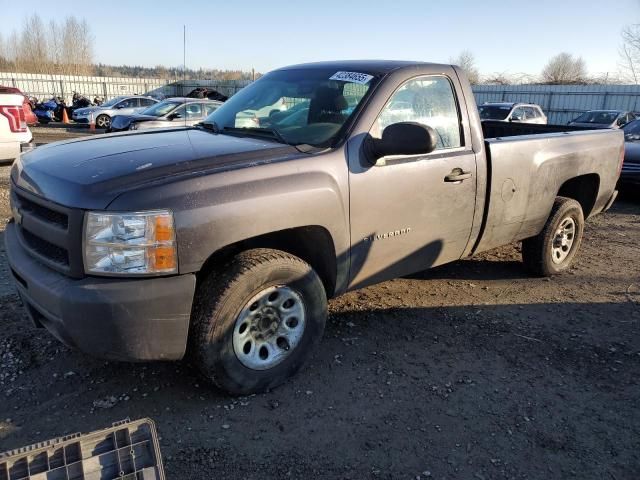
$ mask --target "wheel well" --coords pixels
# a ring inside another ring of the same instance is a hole
[[[318,274],[326,290],[327,298],[333,297],[336,285],[337,267],[335,248],[331,235],[326,229],[320,226],[305,226],[268,233],[243,240],[225,247],[213,253],[205,262],[198,275],[198,283],[213,269],[223,264],[239,252],[255,248],[270,248],[284,251],[296,256],[310,264]]]
[[[580,203],[583,211],[584,217],[587,218],[590,214],[595,204],[599,189],[600,180],[598,174],[588,174],[569,179],[560,188],[557,195],[574,199]]]

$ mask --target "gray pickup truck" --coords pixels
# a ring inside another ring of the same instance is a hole
[[[115,134],[42,146],[16,160],[11,173],[12,220],[5,230],[6,251],[19,295],[36,326],[44,327],[65,344],[100,357],[126,361],[191,359],[210,380],[231,393],[244,394],[274,387],[299,370],[323,335],[328,297],[449,262],[512,242],[523,241],[523,263],[535,275],[553,275],[568,269],[578,251],[586,218],[606,210],[613,202],[624,151],[623,132],[562,126],[481,122],[468,81],[456,66],[396,61],[354,61],[298,65],[273,71],[239,92],[196,127]]]

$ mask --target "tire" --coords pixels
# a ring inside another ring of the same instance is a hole
[[[531,273],[537,276],[550,276],[558,274],[569,269],[579,249],[582,240],[584,229],[584,215],[580,204],[572,199],[558,196],[555,201],[549,217],[543,229],[537,236],[526,239],[522,243],[522,255],[525,266]]]
[[[109,129],[111,124],[111,119],[108,115],[104,114],[100,114],[96,119],[96,128],[107,129]]]
[[[198,287],[194,303],[189,349],[191,356],[202,373],[222,389],[230,393],[242,395],[261,392],[276,387],[298,372],[322,337],[327,315],[327,297],[322,282],[310,265],[298,258],[285,252],[268,249],[253,249],[238,254],[220,269],[212,271]],[[264,348],[269,354],[263,358]]]

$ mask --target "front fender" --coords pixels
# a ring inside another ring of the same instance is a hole
[[[167,208],[174,212],[177,235],[180,273],[198,272],[212,254],[229,245],[265,234],[303,226],[320,226],[327,230],[332,238],[339,263],[337,267],[338,279],[347,278],[349,243],[348,174],[344,150],[334,151],[264,164],[243,167],[232,170],[181,179],[123,194],[109,206],[110,210],[135,210]]]

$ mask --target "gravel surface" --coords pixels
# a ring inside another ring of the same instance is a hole
[[[168,479],[240,478],[245,479],[431,479],[638,479],[640,470],[640,255],[640,200],[619,200],[610,213],[593,218],[587,225],[583,248],[572,271],[552,279],[528,278],[521,266],[518,246],[509,246],[421,274],[352,292],[332,301],[325,337],[307,368],[289,383],[267,394],[238,398],[225,397],[183,363],[122,364],[100,361],[63,347],[45,331],[33,329],[28,323],[15,295],[5,288],[0,293],[0,451],[68,433],[98,429],[124,418],[152,417],[158,425]],[[0,184],[0,215],[7,216],[5,179]],[[0,284],[9,283],[4,258],[0,256]]]

